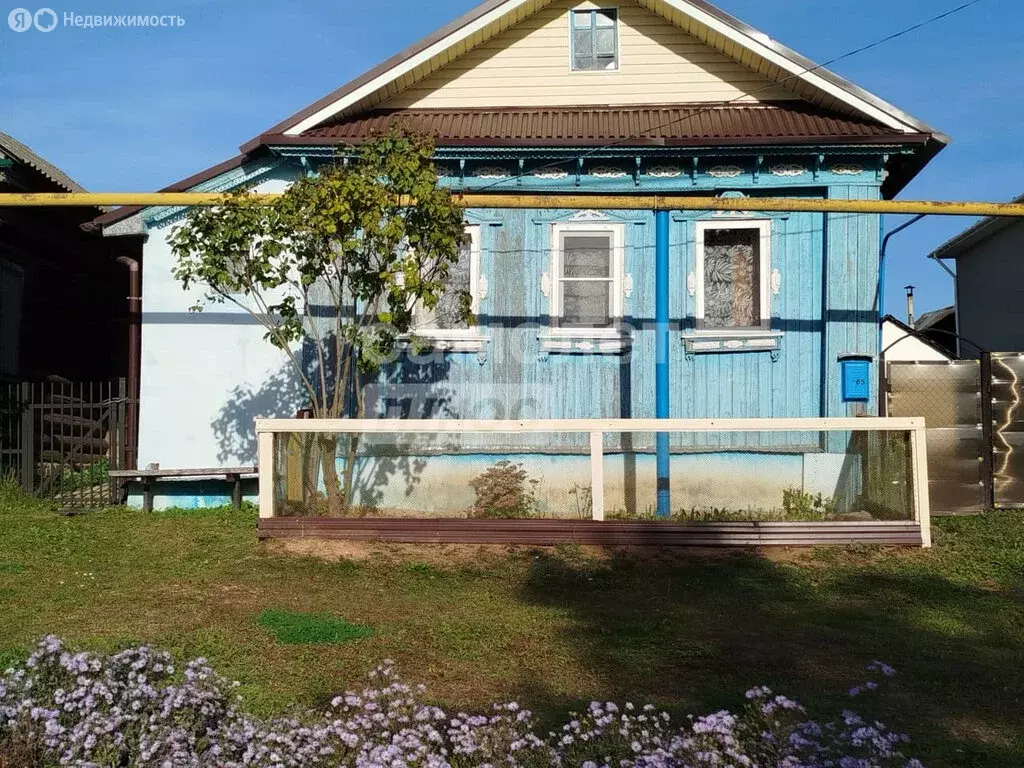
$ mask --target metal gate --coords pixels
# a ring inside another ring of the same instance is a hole
[[[949,514],[981,511],[991,506],[991,477],[989,442],[985,425],[982,362],[977,360],[944,362],[891,362],[887,364],[887,414],[891,416],[923,416],[927,427],[927,452],[929,471],[929,495],[933,512]]]
[[[126,468],[126,455],[129,442],[127,431],[128,398],[124,378],[108,382],[49,381],[0,385],[0,468],[7,474],[18,478],[24,491],[38,497],[52,499],[60,509],[73,510],[106,506],[120,501],[119,484],[108,476],[109,470]]]
[[[1015,507],[1024,506],[1024,408],[1021,403],[1024,398],[1024,353],[990,353],[990,397],[986,398],[986,405],[990,410],[992,462],[993,507]]]

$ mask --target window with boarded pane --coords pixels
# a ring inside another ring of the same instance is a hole
[[[769,325],[767,280],[769,240],[769,222],[698,222],[696,232],[698,289],[697,294],[697,328],[709,329],[763,328]]]
[[[623,229],[621,225],[555,224],[552,233],[553,246],[551,312],[553,327],[571,333],[573,329],[594,329],[617,333],[615,326],[622,315]]]
[[[571,67],[573,71],[616,70],[618,63],[617,14],[615,9],[571,11]]]

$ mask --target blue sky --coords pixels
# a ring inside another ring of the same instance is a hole
[[[56,28],[52,33],[14,32],[0,22],[0,129],[24,141],[92,191],[144,191],[156,189],[236,154],[238,145],[473,6],[473,0],[375,0],[371,3],[267,0],[165,0],[161,3],[88,0],[71,6],[50,5],[58,14],[177,14],[186,20],[182,28]],[[1024,4],[1016,0],[986,0],[962,13],[834,66],[837,72],[952,136],[954,141],[901,195],[906,198],[1006,200],[1024,191],[1024,156],[1017,141],[1024,118],[1024,99],[1018,82],[1024,55]],[[720,7],[815,60],[824,61],[960,3],[955,0],[720,0]],[[916,284],[918,311],[951,303],[951,280],[923,255],[970,222],[964,219],[942,218],[922,221],[891,241],[886,308],[904,313],[904,284]],[[886,228],[899,224],[900,217],[886,217]],[[9,1],[0,14],[2,20],[16,4]]]

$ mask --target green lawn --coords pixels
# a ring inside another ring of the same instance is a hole
[[[1024,514],[999,512],[984,517],[938,520],[934,551],[859,549],[780,554],[585,553],[575,549],[487,551],[423,548],[421,554],[328,562],[271,553],[255,540],[253,515],[222,510],[154,514],[117,510],[69,518],[13,498],[0,498],[0,663],[17,659],[43,634],[55,633],[82,647],[105,649],[145,641],[187,656],[207,655],[221,672],[242,682],[242,692],[250,707],[265,714],[288,705],[322,705],[336,692],[361,684],[367,671],[388,657],[410,681],[427,683],[439,704],[474,708],[496,699],[517,699],[548,718],[593,698],[649,701],[682,713],[734,706],[747,687],[764,682],[829,715],[844,703],[846,689],[862,680],[861,669],[876,658],[899,669],[893,688],[872,711],[911,733],[926,766],[1021,766],[1024,762]]]

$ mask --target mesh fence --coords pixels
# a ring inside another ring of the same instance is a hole
[[[273,436],[273,503],[275,516],[395,518],[552,519],[657,520],[658,466],[654,432],[603,432],[599,459],[592,456],[588,432],[538,432],[503,434],[473,432],[379,433],[276,432]],[[914,520],[915,516],[911,433],[907,431],[762,431],[669,432],[668,482],[671,500],[668,517],[677,521],[745,521]],[[594,477],[602,484],[597,510],[594,504]]]
[[[949,513],[979,511],[987,507],[987,485],[990,481],[985,460],[987,451],[984,408],[989,407],[982,393],[984,376],[980,360],[944,362],[890,362],[887,368],[888,412],[891,416],[924,418],[927,428],[927,444],[931,506],[934,512]]]

